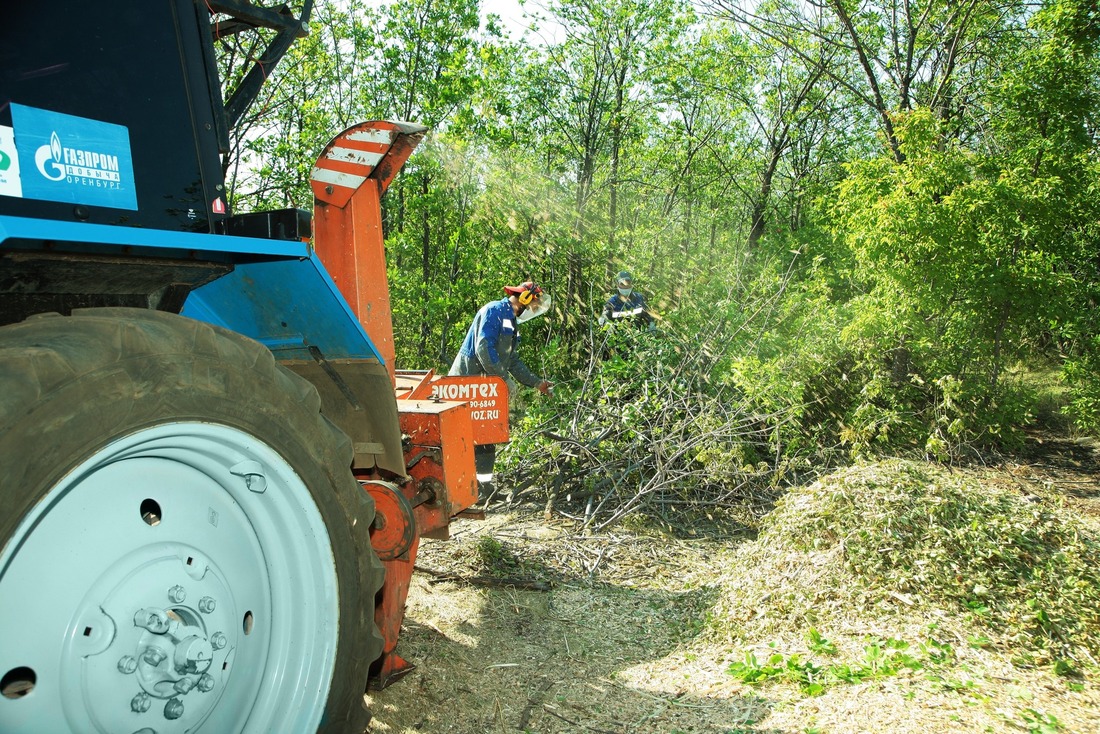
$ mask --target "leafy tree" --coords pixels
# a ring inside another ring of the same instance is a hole
[[[1005,441],[1031,418],[1033,401],[1016,377],[1023,369],[1060,365],[1071,388],[1071,416],[1083,430],[1100,425],[1099,206],[1097,9],[1088,0],[1048,0],[1037,6],[981,0],[831,0],[814,6],[787,0],[699,2],[705,17],[684,2],[549,0],[544,9],[561,34],[507,39],[472,0],[399,0],[377,8],[354,0],[318,4],[311,34],[292,49],[234,139],[234,205],[308,206],[311,158],[334,133],[361,119],[396,118],[427,124],[431,132],[383,202],[399,363],[446,368],[473,312],[510,282],[534,277],[553,293],[556,313],[525,327],[525,357],[569,386],[601,384],[608,401],[654,391],[666,368],[694,373],[632,414],[665,431],[727,430],[742,412],[759,417],[772,463],[906,447],[947,458],[978,442]],[[612,271],[633,270],[662,319],[656,341],[636,348],[653,365],[600,360],[606,335],[593,323]],[[236,84],[255,50],[242,38],[220,40],[227,76]],[[707,424],[669,411],[671,405],[694,405],[716,418],[716,405],[736,406],[735,414]],[[553,403],[534,416],[541,422],[582,420]],[[671,465],[692,483],[699,464]],[[606,446],[632,446],[619,436]]]
[[[864,442],[894,422],[927,432],[927,450],[942,455],[963,438],[1003,438],[1006,431],[1027,421],[1025,407],[1003,382],[1006,367],[1021,359],[1034,359],[1045,345],[1052,326],[1076,326],[1094,286],[1078,277],[1096,272],[1095,205],[1087,193],[1096,183],[1089,124],[1096,111],[1095,27],[1077,2],[1056,2],[1036,15],[1031,26],[1036,36],[1005,73],[991,100],[1001,111],[986,153],[970,151],[944,134],[944,122],[921,110],[895,117],[899,156],[857,164],[842,188],[837,225],[855,254],[868,289],[847,334],[864,367],[865,385],[878,385],[850,417],[852,441]]]
[[[311,33],[290,47],[286,57],[271,73],[259,91],[261,95],[231,132],[231,151],[227,158],[231,208],[246,210],[311,206],[309,176],[315,157],[335,134],[346,128],[357,115],[348,91],[355,87],[354,64],[361,35],[357,18],[365,11],[360,0],[352,0],[339,6],[323,3],[312,9]],[[227,90],[234,89],[261,53],[271,33],[261,30],[251,34],[242,32],[217,36],[223,78],[227,79]]]
[[[476,62],[479,46],[480,21],[477,0],[398,0],[387,7],[384,20],[375,37],[377,62],[372,83],[359,88],[364,108],[377,110],[379,116],[419,122],[434,131],[437,141],[421,150],[417,162],[410,164],[392,189],[386,201],[387,222],[393,239],[390,256],[395,264],[395,311],[403,316],[399,339],[404,342],[413,323],[416,327],[415,345],[407,356],[417,365],[445,360],[446,330],[449,318],[439,319],[440,295],[451,291],[448,277],[457,262],[449,251],[461,242],[468,196],[463,187],[449,188],[465,178],[459,170],[454,176],[442,175],[444,165],[465,165],[461,159],[448,155],[443,139],[450,121],[470,105],[476,85]]]

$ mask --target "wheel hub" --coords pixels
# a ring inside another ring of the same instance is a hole
[[[317,729],[335,651],[336,583],[325,527],[315,509],[296,500],[308,492],[279,457],[242,434],[222,428],[190,424],[175,424],[143,432],[103,450],[49,494],[0,556],[0,628],[26,632],[5,637],[0,653],[0,673],[7,679],[0,702],[0,729],[7,731],[83,731],[107,734],[270,731]],[[291,689],[282,684],[290,666],[299,680]],[[267,473],[264,492],[257,491],[256,471]],[[251,467],[247,477],[233,471],[244,463]],[[284,613],[272,614],[275,602]]]
[[[144,608],[135,613],[134,624],[146,630],[141,636],[133,655],[128,654],[119,660],[118,670],[123,674],[133,673],[142,692],[152,697],[177,702],[172,708],[176,715],[168,718],[177,719],[183,715],[184,697],[194,713],[191,704],[198,707],[201,716],[217,698],[217,694],[204,700],[198,696],[188,696],[193,690],[197,693],[213,693],[219,686],[219,677],[224,684],[224,676],[215,677],[208,672],[215,661],[215,645],[207,635],[206,622],[196,610],[183,607],[173,607],[168,609]],[[221,650],[225,649],[225,635],[221,632],[215,632]],[[227,651],[218,655],[219,668],[223,667],[228,655]],[[131,666],[130,661],[136,659],[136,666]]]
[[[89,590],[81,617],[90,620],[100,616],[101,621],[84,625],[92,639],[100,626],[107,632],[91,651],[79,637],[66,649],[71,658],[65,670],[78,671],[79,683],[100,722],[117,721],[119,711],[137,715],[134,720],[159,732],[186,731],[205,720],[225,690],[231,671],[232,656],[239,643],[234,630],[240,629],[231,595],[221,573],[191,548],[159,548],[171,554],[155,559],[158,548],[134,550],[123,564],[116,564]],[[149,598],[148,588],[164,588],[162,599]],[[128,565],[130,573],[119,572]]]

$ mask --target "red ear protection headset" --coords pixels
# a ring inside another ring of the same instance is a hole
[[[510,295],[516,295],[520,304],[524,306],[529,306],[535,298],[539,297],[542,293],[542,289],[533,282],[529,281],[515,287],[505,287],[504,291]]]
[[[541,290],[536,285],[534,288],[525,290],[519,294],[518,299],[521,304],[526,306],[530,304],[537,296],[541,294]]]

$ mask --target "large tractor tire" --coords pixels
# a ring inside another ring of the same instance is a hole
[[[382,649],[374,623],[374,597],[384,574],[368,540],[375,506],[350,473],[351,447],[347,437],[321,415],[315,388],[278,365],[265,347],[238,335],[175,315],[130,309],[89,309],[67,317],[48,313],[0,330],[0,731],[6,734],[255,733],[362,734],[370,718],[363,701],[370,665]]]

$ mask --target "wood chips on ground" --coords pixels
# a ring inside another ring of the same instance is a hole
[[[1005,653],[973,648],[945,615],[939,630],[954,637],[954,663],[936,674],[907,670],[875,680],[830,686],[820,695],[808,695],[788,683],[748,686],[727,671],[750,651],[760,659],[805,650],[804,630],[731,644],[709,630],[706,621],[720,595],[738,587],[737,557],[752,541],[741,537],[681,540],[623,531],[597,537],[578,535],[574,523],[544,519],[537,508],[491,508],[484,521],[464,520],[452,525],[452,540],[422,542],[398,650],[417,669],[385,690],[367,695],[374,717],[369,734],[487,734],[499,732],[630,734],[802,734],[970,732],[1100,732],[1100,691],[1096,669],[1070,680],[1047,670],[1015,667]],[[1010,463],[981,470],[983,481],[1013,486],[1041,497],[1057,493],[1084,517],[1100,518],[1100,477],[1093,466],[1034,457],[1027,463]],[[914,607],[912,618],[880,618],[870,610],[851,610],[826,632],[842,654],[856,654],[868,636],[918,641],[928,630],[927,610]],[[521,586],[484,582],[487,575],[505,576]],[[486,543],[496,549],[495,568],[486,569]],[[760,612],[746,608],[746,619]]]

